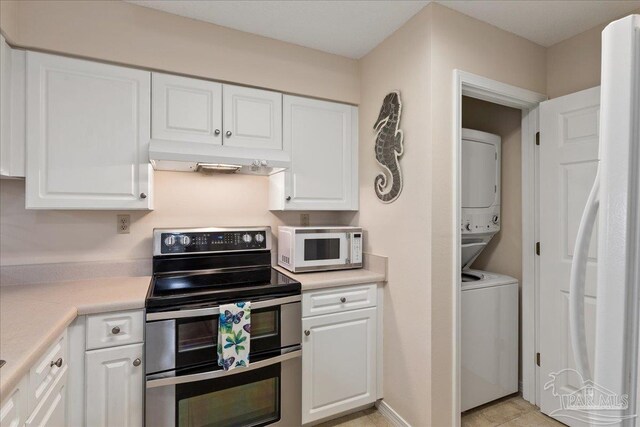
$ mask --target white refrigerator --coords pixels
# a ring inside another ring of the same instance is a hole
[[[590,365],[586,352],[586,340],[584,330],[584,275],[591,233],[596,222],[598,227],[597,295],[595,357],[592,382],[598,387],[598,392],[623,397],[619,400],[611,399],[611,408],[599,401],[593,407],[592,425],[640,426],[640,419],[634,415],[640,410],[639,393],[640,379],[638,366],[640,362],[638,347],[640,339],[639,315],[640,299],[640,15],[631,15],[607,25],[602,35],[602,61],[600,127],[600,159],[598,173],[579,227],[570,285],[570,332],[577,368],[587,379]],[[625,396],[629,404],[624,405]]]

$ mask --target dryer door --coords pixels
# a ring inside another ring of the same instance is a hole
[[[462,171],[461,169],[462,208],[487,208],[499,203],[498,195],[499,181],[499,175],[498,152],[496,144],[462,139]]]

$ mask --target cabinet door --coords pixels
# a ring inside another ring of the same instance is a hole
[[[0,427],[20,427],[24,425],[27,412],[28,377],[25,376],[14,390],[10,392],[0,406]]]
[[[223,144],[227,146],[260,149],[282,150],[282,94],[265,90],[229,85],[223,85],[223,129],[224,133]]]
[[[0,176],[15,177],[25,177],[25,52],[21,50],[13,50],[0,34]]]
[[[222,145],[222,87],[220,83],[172,75],[153,73],[152,78],[152,138],[177,141],[203,143]]]
[[[39,405],[35,409],[26,422],[24,427],[55,427],[66,426],[67,422],[66,404],[67,396],[67,373],[68,367],[64,366],[49,392],[45,396]]]
[[[143,400],[144,368],[140,361],[143,356],[143,344],[132,345],[115,347],[87,352],[85,360],[86,366],[86,425],[94,427],[130,427],[143,426]]]
[[[376,307],[343,313],[303,318],[303,327],[304,331],[302,364],[303,368],[302,387],[303,423],[307,423],[346,411],[376,401]]]
[[[152,173],[148,158],[148,145],[150,137],[150,73],[139,70],[33,52],[27,52],[27,153],[26,208],[77,209],[150,209],[152,205],[151,185]]]
[[[280,177],[273,177],[284,181],[283,210],[358,210],[357,111],[356,107],[342,104],[285,95],[283,124],[284,136],[284,148],[291,153],[291,168]]]

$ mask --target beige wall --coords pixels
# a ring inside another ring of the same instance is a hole
[[[554,98],[600,85],[601,59],[601,33],[607,24],[603,24],[547,48],[547,85],[546,92],[549,98]],[[633,13],[640,14],[640,8]]]
[[[452,332],[453,322],[453,297],[459,274],[455,269],[454,263],[457,247],[454,237],[458,226],[455,222],[455,195],[453,162],[456,142],[453,137],[453,69],[460,69],[506,83],[541,93],[545,93],[546,83],[545,48],[507,32],[451,10],[438,4],[432,4],[432,43],[431,92],[432,114],[431,138],[433,142],[431,159],[432,191],[431,206],[432,218],[431,279],[431,344],[433,349],[431,371],[432,407],[439,410],[433,411],[432,426],[453,425],[453,381],[454,368],[452,356],[455,345]]]
[[[357,104],[359,99],[358,61],[279,41],[118,1],[83,0],[61,1],[20,1],[16,4],[10,0],[1,0],[0,23],[10,42],[24,47],[35,48],[204,77]]]
[[[501,230],[495,235],[486,248],[474,262],[472,268],[508,275],[516,278],[522,283],[522,215],[521,160],[521,126],[522,114],[520,110],[499,105],[472,98],[463,97],[462,112],[462,127],[500,135],[501,141]]]
[[[353,218],[353,224],[360,224],[366,231],[365,247],[368,252],[389,256],[389,278],[384,297],[384,400],[413,426],[429,426],[431,417],[430,358],[432,353],[429,335],[430,279],[429,275],[430,227],[430,183],[429,166],[430,152],[429,121],[429,53],[431,18],[431,10],[428,6],[361,60],[361,102],[359,114],[360,136],[360,213]],[[383,204],[377,198],[373,189],[374,178],[382,170],[375,161],[374,148],[375,133],[373,127],[385,95],[392,90],[400,90],[403,111],[400,126],[404,134],[404,154],[400,160],[405,185],[400,196],[393,204]]]

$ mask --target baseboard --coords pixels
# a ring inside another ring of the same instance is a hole
[[[388,404],[383,400],[378,400],[375,405],[379,412],[392,424],[397,427],[411,427],[409,423],[405,420]]]

